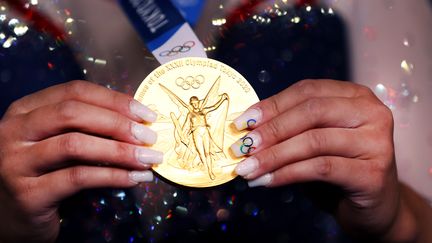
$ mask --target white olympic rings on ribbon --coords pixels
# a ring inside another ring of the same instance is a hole
[[[181,53],[185,53],[190,51],[195,45],[195,42],[193,41],[187,41],[182,45],[178,45],[169,50],[162,51],[159,55],[159,56],[164,57],[169,57],[177,55]]]

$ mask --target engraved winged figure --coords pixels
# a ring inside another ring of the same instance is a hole
[[[229,105],[229,96],[225,93],[219,94],[220,75],[210,89],[204,99],[200,99],[196,96],[191,96],[188,103],[182,100],[170,90],[161,84],[159,84],[162,90],[166,92],[170,98],[179,108],[179,114],[177,115],[173,112],[169,113],[174,126],[174,137],[176,141],[175,148],[178,163],[181,168],[190,170],[196,168],[205,167],[211,180],[215,180],[214,165],[215,161],[226,157],[223,148],[225,124]]]

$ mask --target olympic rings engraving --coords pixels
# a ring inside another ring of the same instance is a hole
[[[252,152],[257,148],[253,146],[254,142],[253,138],[246,136],[240,139],[242,144],[240,146],[240,152],[244,154],[248,154]]]
[[[190,76],[188,76],[184,78],[180,77],[177,78],[175,82],[178,87],[180,87],[185,90],[189,90],[191,87],[195,89],[198,89],[205,81],[205,79],[203,75],[198,75],[194,77]]]
[[[256,120],[254,119],[250,119],[246,122],[247,128],[250,128],[256,124]]]
[[[195,42],[193,41],[187,41],[181,45],[174,46],[171,50],[166,50],[159,53],[159,56],[164,57],[170,57],[175,56],[181,53],[185,53],[190,51],[195,45]]]

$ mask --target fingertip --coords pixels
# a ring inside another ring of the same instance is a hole
[[[135,122],[132,124],[131,131],[132,133],[136,140],[137,140],[146,144],[151,145],[156,143],[157,141],[157,133],[146,126],[142,124],[136,123]]]
[[[252,188],[252,187],[265,186],[270,186],[273,180],[273,176],[274,177],[272,173],[268,173],[266,174],[261,176],[253,180],[248,181],[248,186]]]
[[[230,150],[232,154],[233,155],[237,158],[239,158],[245,156],[245,152],[244,154],[240,149],[242,145],[241,142],[237,141],[237,142],[233,144],[230,146]]]
[[[157,113],[152,110],[146,106],[142,104],[138,101],[134,99],[132,99],[129,106],[130,110],[130,112],[139,118],[147,122],[154,122],[156,121],[158,116]]]
[[[137,184],[141,183],[142,182],[149,182],[153,181],[153,177],[154,177],[152,172],[147,170],[148,171],[133,171],[129,172],[129,179],[132,183]]]
[[[258,148],[262,141],[261,136],[258,132],[250,132],[250,133],[241,138],[231,145],[230,148],[232,154],[238,158],[246,155],[250,155],[252,153]]]
[[[255,157],[251,157],[247,158],[241,162],[236,166],[235,171],[238,175],[245,177],[246,177],[256,170],[257,169],[258,169],[259,162],[258,161]]]
[[[233,123],[237,130],[241,130],[248,129],[255,127],[257,123],[259,123],[262,119],[262,113],[261,109],[257,108],[252,108],[247,110],[237,118],[233,121]]]
[[[138,146],[135,151],[135,156],[138,162],[142,163],[143,164],[159,164],[163,162],[163,159],[164,155],[162,152],[150,149],[145,147],[139,146]]]

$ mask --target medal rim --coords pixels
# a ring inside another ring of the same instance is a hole
[[[170,65],[181,60],[185,60],[190,59],[197,60],[210,61],[229,68],[238,78],[245,82],[250,90],[248,90],[252,93],[247,95],[254,97],[254,101],[248,106],[250,106],[254,104],[259,101],[258,96],[250,83],[236,70],[230,66],[220,61],[213,59],[209,58],[195,57],[183,57],[168,62],[163,64],[155,69],[146,76],[140,84],[134,95],[135,99],[142,103],[146,94],[142,95],[141,94],[143,91],[145,85],[148,85],[149,81],[157,72],[165,67]],[[231,181],[238,176],[235,172],[234,168],[241,160],[236,163],[225,165],[228,167],[234,167],[227,177],[227,173],[224,173],[224,178],[218,180],[214,182],[192,183],[183,183],[184,180],[180,180],[177,178],[172,179],[171,177],[167,175],[166,170],[157,168],[164,163],[169,163],[164,157],[164,161],[160,164],[157,164],[152,167],[151,170],[161,177],[163,181],[168,181],[174,184],[187,187],[194,188],[208,188],[217,186],[222,185]],[[148,89],[152,86],[156,85],[161,82],[158,77],[155,83],[150,84]],[[166,72],[180,72],[177,70],[170,70]],[[202,68],[204,69],[209,67],[202,67],[198,66],[193,68]],[[157,121],[148,125],[151,129],[151,125],[157,123]],[[232,154],[230,150],[226,152]],[[239,132],[243,133],[246,131],[239,131]],[[232,122],[229,126],[233,126]],[[173,169],[181,169],[173,167]],[[228,133],[225,130],[224,134]],[[223,72],[219,70],[218,72]],[[149,146],[150,148],[153,146]],[[165,153],[165,151],[161,151]],[[230,79],[234,80],[233,78]],[[185,90],[187,92],[189,91]],[[187,170],[183,169],[185,171]]]

